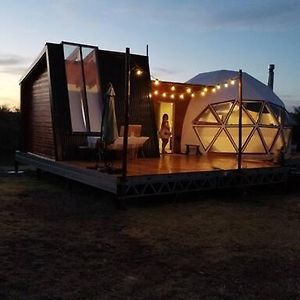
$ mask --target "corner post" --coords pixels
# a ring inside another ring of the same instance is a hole
[[[242,100],[243,102],[242,95],[242,71],[240,68],[239,73],[239,124],[238,122],[239,126],[238,137],[239,135],[238,142],[238,170],[241,170],[242,166]]]
[[[130,95],[130,48],[126,48],[125,61],[125,95],[124,99],[125,101],[124,114],[125,112],[124,121],[124,133],[123,142],[122,161],[122,177],[123,181],[126,181],[127,175],[127,169],[128,149],[128,133],[129,115]]]

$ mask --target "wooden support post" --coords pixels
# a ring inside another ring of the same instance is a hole
[[[125,99],[124,108],[125,115],[124,118],[124,133],[123,142],[122,161],[122,180],[126,181],[127,173],[128,148],[128,134],[129,114],[130,94],[130,49],[126,47],[125,62],[125,94],[124,101]]]
[[[238,137],[239,135],[238,142],[238,170],[241,170],[242,166],[242,100],[242,71],[240,68],[239,73],[239,124],[238,122],[239,126]]]

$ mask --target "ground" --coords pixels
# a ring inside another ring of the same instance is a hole
[[[232,191],[217,193],[196,194],[130,201],[127,205],[127,210],[116,210],[110,195],[78,184],[69,185],[60,178],[44,174],[39,180],[30,172],[16,176],[2,172],[0,179],[0,299],[211,299],[300,299],[300,193],[297,188],[281,187],[272,187],[248,192]]]

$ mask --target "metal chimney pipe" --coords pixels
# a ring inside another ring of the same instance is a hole
[[[274,64],[270,64],[269,67],[268,71],[269,69],[268,85],[270,88],[271,89],[273,90],[274,80],[274,72],[275,66]]]

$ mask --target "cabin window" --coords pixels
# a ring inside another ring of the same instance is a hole
[[[102,103],[100,83],[97,65],[97,48],[64,43],[64,53],[69,101],[72,131],[75,132],[85,132],[100,133],[102,116]]]

